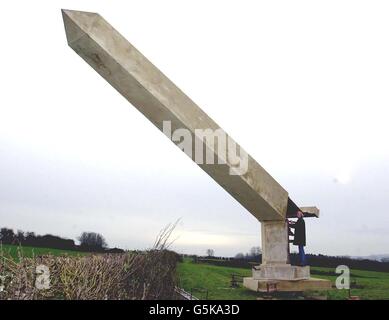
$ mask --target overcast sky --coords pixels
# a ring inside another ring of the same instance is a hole
[[[75,239],[82,231],[102,232],[111,247],[149,248],[162,227],[181,218],[175,234],[178,238],[173,248],[181,252],[203,254],[207,248],[214,248],[216,255],[234,255],[260,244],[260,223],[209,177],[67,46],[60,8],[98,12],[172,80],[241,145],[289,192],[291,198],[299,205],[317,205],[321,210],[321,219],[307,219],[307,253],[365,255],[389,253],[389,128],[388,124],[389,106],[389,4],[385,1],[181,1],[98,1],[94,0],[30,1],[3,2],[0,14],[1,63],[0,126],[0,225],[40,233],[51,233]]]

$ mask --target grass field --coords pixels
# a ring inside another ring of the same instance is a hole
[[[254,300],[260,295],[246,289],[240,284],[238,288],[231,288],[231,275],[236,274],[244,276],[251,276],[251,270],[244,268],[237,268],[217,266],[203,263],[193,263],[191,259],[186,259],[178,265],[178,272],[180,281],[179,286],[201,299],[206,299],[206,290],[208,293],[208,299]],[[352,288],[351,295],[358,296],[362,299],[384,299],[389,300],[389,273],[355,270],[351,270],[351,281],[355,281],[358,286],[362,286],[364,288]],[[1,245],[0,250],[6,255],[10,255],[17,261],[20,254],[25,257],[30,257],[51,254],[57,256],[70,255],[68,256],[85,255],[85,253],[74,251],[44,248],[28,247],[21,247],[13,245]],[[335,272],[333,269],[325,268],[311,267],[311,273],[313,277],[331,280],[334,285],[336,279],[336,275],[327,275]],[[346,290],[331,289],[328,293],[328,299],[346,299],[350,293]]]
[[[178,267],[181,287],[195,296],[201,299],[206,299],[206,293],[198,289],[208,289],[208,299],[228,299],[239,300],[256,299],[259,295],[246,289],[241,285],[237,288],[230,288],[231,278],[231,274],[237,274],[245,276],[251,276],[251,270],[247,269],[216,266],[207,264],[198,263],[194,263],[189,259],[185,259]],[[351,270],[351,281],[356,281],[357,286],[363,286],[363,288],[356,289],[351,289],[351,295],[358,296],[362,299],[389,299],[389,273],[376,272],[356,270]],[[326,273],[333,273],[335,270],[328,268],[321,268],[311,267],[311,272],[315,278],[329,279],[334,284],[337,276],[326,275]],[[345,290],[331,289],[328,293],[328,299],[347,299],[349,292]],[[313,274],[320,273],[320,275]]]
[[[30,257],[50,254],[56,256],[66,255],[73,256],[80,255],[84,255],[84,253],[77,251],[64,250],[56,249],[45,248],[31,247],[26,246],[20,247],[16,245],[0,245],[0,253],[3,252],[7,256],[11,256],[13,259],[18,260],[20,255],[26,257]]]

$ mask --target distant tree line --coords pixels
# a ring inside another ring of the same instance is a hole
[[[18,230],[15,234],[14,230],[7,228],[0,228],[0,243],[5,244],[39,247],[66,250],[76,250],[88,252],[102,252],[119,253],[125,251],[117,248],[109,249],[108,248],[106,241],[102,235],[94,232],[83,232],[78,239],[80,243],[78,246],[73,239],[68,239],[49,234],[43,235],[37,235],[33,232],[25,232]]]
[[[349,257],[321,255],[307,254],[307,258],[309,266],[320,267],[335,268],[340,265],[345,265],[352,269],[372,271],[383,272],[389,272],[389,261],[380,261],[364,259],[354,259]],[[246,254],[238,253],[234,258],[230,259],[219,257],[214,257],[210,259],[207,257],[196,257],[195,262],[206,263],[216,265],[229,267],[246,268],[250,268],[261,263],[262,259],[262,254],[252,254],[254,253],[251,249],[250,252]],[[298,254],[294,253],[290,254],[290,263],[295,265],[299,262]]]
[[[262,250],[261,249],[259,246],[255,246],[251,248],[248,253],[240,253],[236,254],[235,259],[257,260],[261,257]],[[208,258],[212,258],[218,260],[231,260],[231,258],[221,257],[219,257],[215,256],[215,250],[213,249],[207,249],[206,252],[206,257]]]
[[[308,254],[307,257],[309,265],[318,267],[322,267],[335,268],[340,265],[344,265],[348,266],[351,270],[354,269],[371,271],[384,272],[389,272],[389,261],[381,261],[365,259],[354,259],[349,257],[341,256],[333,256]],[[296,264],[299,258],[297,254],[291,254],[290,259],[292,264]]]

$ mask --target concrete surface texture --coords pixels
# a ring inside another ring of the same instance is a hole
[[[261,223],[262,247],[262,264],[284,264],[288,263],[288,227],[286,221],[266,221]]]
[[[99,15],[94,13],[66,10],[62,10],[66,34],[69,46],[89,64],[148,119],[161,130],[163,129],[163,121],[171,121],[172,130],[184,128],[189,130],[193,136],[195,140],[200,138],[196,136],[195,129],[207,129],[216,130],[221,128],[201,109],[105,20]],[[286,213],[288,198],[288,194],[284,188],[252,158],[248,155],[248,171],[242,175],[230,175],[230,169],[234,170],[237,165],[226,159],[226,164],[199,164],[200,167],[240,203],[245,208],[260,221],[273,220],[284,220]],[[218,152],[217,143],[213,145],[206,140],[206,149],[210,149],[217,157],[224,157]],[[238,144],[236,148],[242,150]]]
[[[289,264],[276,264],[264,265],[262,264],[258,270],[258,268],[253,270],[253,274],[252,278],[256,280],[291,280],[289,281],[298,280],[305,280],[310,278],[310,266],[299,267],[301,266],[293,266]]]
[[[276,291],[285,292],[300,292],[310,290],[330,290],[332,286],[331,282],[327,280],[312,278],[306,280],[292,281],[284,281],[264,280],[259,280],[248,277],[243,279],[243,283],[246,288],[253,291],[260,292]]]
[[[305,216],[314,217],[319,218],[320,214],[320,210],[316,207],[314,206],[311,206],[307,207],[300,207],[300,209],[303,213],[304,211]]]

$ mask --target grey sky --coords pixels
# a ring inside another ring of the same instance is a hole
[[[0,106],[0,225],[42,233],[52,233],[73,238],[86,230],[102,232],[112,247],[143,248],[151,246],[158,231],[168,223],[181,218],[176,234],[178,238],[174,247],[179,251],[202,254],[210,246],[218,255],[233,255],[260,243],[260,225],[256,220],[118,94],[67,46],[60,11],[60,7],[99,12],[213,118],[288,190],[292,199],[301,205],[317,205],[322,211],[321,219],[307,219],[309,253],[364,255],[389,252],[389,219],[387,205],[389,194],[389,166],[388,127],[389,44],[383,41],[389,26],[387,5],[382,1],[366,9],[361,2],[327,2],[326,6],[312,5],[308,2],[283,3],[281,7],[256,1],[243,1],[239,8],[229,1],[188,1],[185,6],[179,1],[132,1],[121,4],[80,1],[42,1],[32,4],[26,1],[16,1],[5,5],[0,21],[0,35],[6,47],[0,51],[0,58],[5,62],[2,68]],[[16,11],[22,3],[25,10]]]

